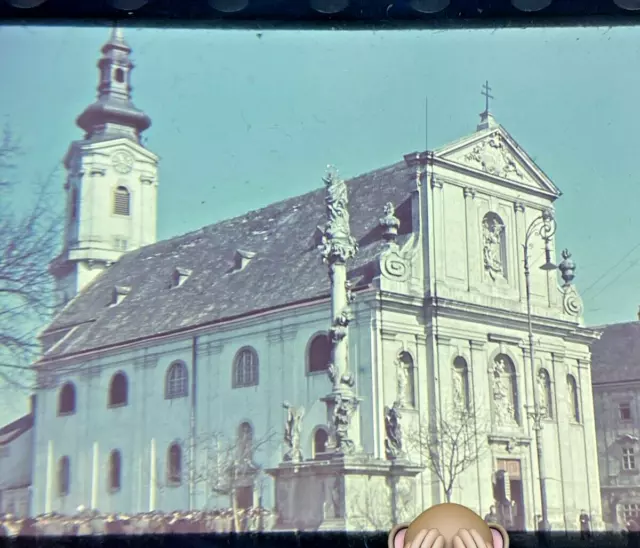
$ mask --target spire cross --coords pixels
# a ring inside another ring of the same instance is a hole
[[[494,99],[494,97],[490,94],[491,90],[488,80],[487,80],[483,86],[483,89],[481,93],[485,98],[485,112],[488,113],[489,111],[489,99]]]

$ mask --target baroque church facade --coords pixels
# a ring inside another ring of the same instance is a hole
[[[158,157],[141,145],[141,134],[152,121],[130,101],[131,50],[117,29],[102,49],[98,98],[76,121],[85,136],[72,144],[65,159],[67,216],[64,250],[50,267],[64,305],[41,337],[43,354],[36,366],[38,374],[32,512],[71,512],[81,504],[111,513],[238,506],[281,507],[271,471],[286,462],[324,469],[334,453],[362,455],[362,462],[391,463],[401,453],[414,472],[407,474],[411,506],[420,509],[445,500],[445,491],[420,451],[409,448],[409,430],[433,424],[436,414],[450,408],[473,408],[474,428],[487,424],[478,445],[485,449],[452,481],[451,498],[484,515],[500,496],[513,502],[516,529],[534,529],[541,510],[536,436],[529,415],[535,396],[547,409],[540,432],[549,519],[553,529],[577,529],[579,512],[586,508],[598,528],[601,513],[589,348],[598,335],[583,325],[581,300],[573,283],[569,255],[564,253],[562,286],[557,273],[539,268],[556,254],[554,237],[527,239],[530,262],[530,316],[523,266],[527,231],[541,219],[546,223],[561,192],[486,109],[475,132],[435,151],[408,154],[396,163],[344,182],[332,171],[321,189],[164,241],[156,241]],[[341,484],[346,512],[367,514],[358,504],[372,472],[363,472],[359,488]],[[240,470],[237,453],[251,452],[251,465]],[[535,350],[533,369],[528,341],[529,317]],[[221,480],[232,466],[235,483]],[[359,527],[388,526],[362,522]]]

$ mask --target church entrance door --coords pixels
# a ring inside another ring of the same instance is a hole
[[[510,517],[507,521],[506,525],[511,529],[515,531],[524,531],[526,528],[526,511],[524,503],[524,493],[520,460],[516,459],[498,459],[495,485],[496,487],[496,500],[508,502],[511,506]]]

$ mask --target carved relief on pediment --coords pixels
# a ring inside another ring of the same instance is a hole
[[[465,163],[475,168],[495,176],[518,181],[525,181],[525,172],[522,166],[509,149],[502,135],[496,133],[477,143],[470,148],[462,152],[457,161]]]

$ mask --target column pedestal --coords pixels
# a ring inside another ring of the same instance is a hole
[[[275,488],[277,521],[275,530],[294,530],[317,531],[322,530],[349,531],[372,530],[391,527],[400,510],[415,514],[419,510],[415,507],[418,493],[415,477],[423,469],[409,463],[379,460],[373,460],[367,455],[337,457],[333,456],[324,460],[317,460],[298,463],[282,463],[277,467],[266,471],[274,478]],[[413,485],[413,504],[407,504],[406,496],[400,500],[395,487],[403,479]]]

